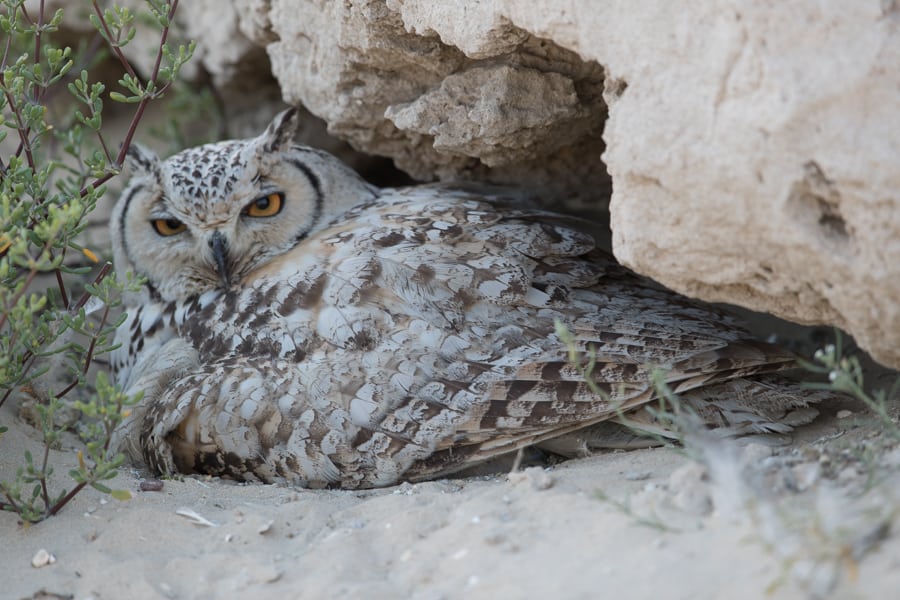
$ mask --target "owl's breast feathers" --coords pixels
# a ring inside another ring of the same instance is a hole
[[[165,328],[191,346],[175,377],[155,397],[145,398],[146,416],[135,427],[145,460],[158,469],[206,472],[267,481],[283,479],[303,485],[373,486],[434,476],[612,418],[652,400],[651,372],[662,367],[669,385],[681,394],[778,370],[793,364],[793,356],[773,346],[748,340],[731,316],[659,288],[634,275],[594,248],[594,240],[577,222],[548,212],[502,208],[482,196],[428,186],[386,191],[379,200],[351,210],[225,292],[214,292],[176,305],[144,307],[135,331]],[[769,431],[777,418],[802,409],[812,397],[789,393],[783,402],[770,402],[763,418],[746,406],[731,407],[726,388],[719,396],[703,400],[723,425]],[[578,360],[595,357],[590,384],[569,360],[568,350],[555,332],[558,320],[572,333]],[[148,311],[160,316],[156,325],[145,317]]]

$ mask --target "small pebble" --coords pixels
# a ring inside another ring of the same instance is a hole
[[[484,542],[489,545],[497,545],[507,540],[503,532],[497,529],[494,529],[486,534],[483,538]]]
[[[45,549],[41,548],[36,552],[31,561],[32,567],[35,568],[40,568],[52,564],[56,562],[56,557]]]
[[[408,482],[402,482],[392,493],[395,495],[411,495],[417,492],[416,487],[412,484]]]
[[[692,462],[684,465],[673,471],[668,480],[668,486],[672,493],[671,503],[677,508],[692,515],[703,516],[710,514],[713,508],[712,488],[709,482],[709,475],[705,466]]]
[[[802,463],[792,467],[791,469],[796,487],[800,491],[804,491],[810,488],[818,482],[821,477],[822,470],[819,464],[815,463]]]
[[[274,566],[268,565],[258,566],[254,574],[257,580],[263,583],[273,583],[279,580],[282,576],[282,572]]]
[[[841,470],[838,474],[837,479],[838,483],[847,484],[851,483],[858,478],[859,474],[854,466],[847,466]]]
[[[742,462],[747,465],[756,465],[761,463],[772,456],[773,452],[772,448],[758,443],[748,443],[743,449],[741,455]]]
[[[886,467],[893,468],[900,467],[900,447],[893,449],[885,454],[883,458],[883,461]]]
[[[146,492],[151,491],[161,491],[163,488],[163,483],[161,480],[157,480],[144,480],[140,482],[139,487],[140,491]]]
[[[839,419],[845,419],[851,417],[853,414],[853,412],[849,410],[843,409],[844,410],[839,410],[836,414],[836,418]]]
[[[268,533],[271,529],[273,524],[274,524],[274,520],[269,520],[263,524],[256,530],[260,535]]]
[[[514,471],[508,474],[507,479],[512,483],[517,484],[523,482],[528,482],[533,489],[539,491],[551,488],[554,484],[554,478],[541,467],[529,467],[522,471]]]

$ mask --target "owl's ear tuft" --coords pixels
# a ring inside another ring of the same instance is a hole
[[[133,142],[129,147],[126,153],[125,164],[130,170],[133,177],[144,175],[155,175],[159,173],[160,160],[157,154],[151,150]]]
[[[292,143],[300,125],[300,111],[295,107],[291,107],[277,115],[269,125],[265,131],[259,138],[260,147],[263,152],[268,153],[284,150]]]

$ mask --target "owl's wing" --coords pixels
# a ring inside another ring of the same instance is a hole
[[[373,352],[396,351],[389,342],[410,328],[423,333],[421,344],[407,338],[397,350],[405,352],[422,384],[405,394],[382,395],[357,423],[365,429],[422,447],[421,458],[406,476],[425,478],[615,417],[656,397],[650,380],[655,369],[664,369],[666,383],[678,394],[718,382],[778,370],[791,365],[796,357],[771,345],[743,339],[745,334],[729,315],[666,291],[631,273],[594,248],[594,239],[573,221],[548,212],[515,209],[499,210],[484,198],[451,192],[443,199],[419,188],[399,191],[356,215],[353,222],[366,224],[347,234],[354,256],[333,261],[329,269],[352,293],[354,310],[368,307],[386,316],[381,330],[364,336],[375,341]],[[557,335],[557,321],[573,335],[570,349]],[[588,375],[572,363],[593,365]]]

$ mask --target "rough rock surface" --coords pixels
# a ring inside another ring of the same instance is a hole
[[[724,1],[689,7],[659,1],[638,11],[629,2],[542,2],[507,0],[436,3],[423,0],[382,0],[298,4],[284,0],[237,0],[243,31],[266,48],[287,101],[303,104],[328,122],[330,130],[364,150],[389,155],[416,177],[471,177],[538,185],[554,178],[581,195],[600,198],[601,150],[613,182],[611,208],[614,250],[620,261],[680,291],[709,300],[731,302],[804,323],[830,323],[846,328],[883,363],[900,366],[900,115],[896,110],[900,99],[900,14],[891,2],[800,2],[788,16],[777,2]]]
[[[474,51],[446,43],[433,29],[419,30],[405,21],[399,3],[376,0],[352,2],[309,3],[251,0],[236,0],[244,34],[265,46],[287,103],[302,104],[329,123],[329,131],[363,151],[392,157],[397,165],[417,179],[460,178],[529,185],[538,184],[560,195],[571,194],[606,201],[610,182],[601,158],[603,147],[600,136],[607,114],[603,96],[604,69],[551,41],[514,27],[485,28],[492,41]]]
[[[628,90],[612,105],[605,135],[609,151],[604,154],[616,187],[611,207],[615,254],[621,261],[679,291],[709,300],[731,302],[804,323],[830,323],[847,329],[882,363],[900,367],[900,121],[900,73],[891,66],[900,62],[900,13],[882,11],[889,3],[802,2],[788,19],[778,3],[715,3],[688,11],[662,7],[656,19],[642,22],[631,16],[619,23],[623,30],[640,30],[640,44],[619,35],[615,48],[596,56],[615,78],[628,82]]]
[[[260,101],[272,73],[286,102],[303,105],[327,123],[329,131],[365,152],[392,157],[397,165],[418,179],[474,179],[522,185],[566,207],[585,203],[603,207],[610,200],[614,253],[623,263],[679,291],[708,300],[730,302],[802,323],[834,324],[849,330],[880,362],[900,368],[900,73],[900,9],[895,1],[865,0],[854,2],[801,0],[789,13],[776,1],[721,0],[693,6],[656,0],[636,8],[628,1],[466,0],[446,4],[420,0],[350,0],[335,2],[280,0],[183,1],[180,37],[197,39],[199,60],[228,107],[241,105],[269,115],[271,104]],[[132,56],[150,53],[135,40]]]

